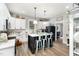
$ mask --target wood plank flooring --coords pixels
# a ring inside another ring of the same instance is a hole
[[[32,54],[28,48],[27,42],[26,44],[25,42],[22,46],[16,47],[16,56],[68,56],[69,54],[69,47],[68,47],[60,41],[56,40],[58,41],[54,42],[54,46],[51,48],[47,48],[43,51],[44,50],[39,50],[37,54]]]

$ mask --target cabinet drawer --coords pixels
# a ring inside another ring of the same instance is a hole
[[[8,48],[2,49],[0,51],[0,56],[14,56],[14,47],[10,47],[12,48]]]

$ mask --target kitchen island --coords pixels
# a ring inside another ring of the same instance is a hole
[[[0,56],[14,56],[15,54],[15,39],[10,39],[12,40],[8,40],[4,42],[0,42]]]
[[[43,39],[45,36],[46,35],[48,40],[50,33],[40,33],[38,34],[29,34],[28,37],[28,47],[32,53],[33,54],[35,54],[36,48],[36,40],[38,40],[41,35],[41,39]],[[50,47],[53,47],[53,38],[51,43],[50,41]],[[47,43],[45,43],[45,48],[47,48]],[[40,47],[39,48],[40,50]]]

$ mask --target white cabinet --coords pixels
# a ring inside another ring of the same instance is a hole
[[[9,26],[8,24],[9,28],[10,29],[16,29],[16,19],[12,17],[10,18],[9,19]]]
[[[0,31],[6,30],[6,23],[4,19],[0,19]]]
[[[0,43],[0,56],[14,56],[15,52],[15,39],[11,39],[13,40],[9,40],[5,42]]]
[[[22,19],[24,20],[21,20],[21,28],[24,29],[26,28],[26,20]]]
[[[76,19],[75,17],[77,16],[74,17],[73,22],[74,22],[73,29],[73,38],[74,36],[73,40],[74,40],[73,44],[73,48],[74,52],[73,50],[74,56],[79,56],[79,13]]]
[[[24,19],[20,19],[11,17],[9,20],[9,29],[25,29],[26,25],[25,26],[26,23]]]
[[[21,20],[20,19],[16,19],[16,29],[22,29],[21,26]]]
[[[16,29],[25,29],[26,25],[25,26],[26,23],[24,19],[16,19]]]
[[[14,56],[15,55],[14,51],[15,53],[14,48],[15,47],[11,47],[7,48],[0,50],[0,56]]]

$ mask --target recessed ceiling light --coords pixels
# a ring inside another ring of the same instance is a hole
[[[69,9],[69,6],[64,7],[67,9]]]
[[[66,11],[66,15],[67,14],[70,12]]]
[[[37,24],[37,22],[38,21],[34,20],[33,24]]]

